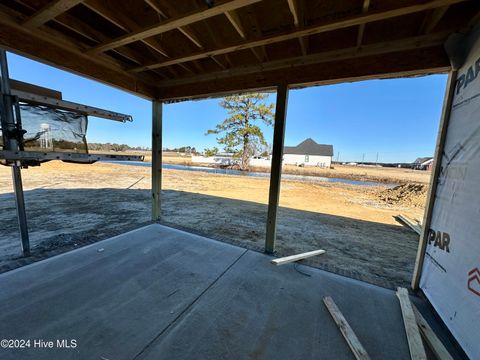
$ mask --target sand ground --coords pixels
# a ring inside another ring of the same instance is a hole
[[[6,271],[24,264],[128,231],[150,222],[150,168],[102,163],[90,165],[69,164],[55,161],[22,171],[32,247],[32,258],[21,259],[13,194],[9,168],[0,166],[0,219],[4,225],[0,237],[0,271]],[[387,287],[407,285],[411,277],[418,240],[418,235],[395,221],[393,216],[402,213],[418,219],[422,219],[423,207],[416,204],[389,204],[378,197],[385,192],[384,188],[326,183],[315,184],[283,180],[279,212],[276,251],[281,256],[322,248],[326,250],[326,254],[304,261],[309,264],[331,271]],[[212,174],[164,169],[162,199],[162,223],[242,246],[262,251],[264,245],[269,179],[262,178]],[[428,174],[414,174],[425,182]],[[391,172],[378,177],[396,177]]]

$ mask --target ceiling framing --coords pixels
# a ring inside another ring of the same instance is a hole
[[[0,47],[114,86],[147,98],[165,100],[196,98],[255,89],[269,89],[280,84],[297,86],[398,76],[408,76],[447,71],[450,65],[442,46],[449,34],[456,31],[467,31],[479,21],[480,2],[473,0],[271,0],[216,0],[211,7],[203,0],[185,0],[173,2],[166,0],[3,0],[0,5]]]

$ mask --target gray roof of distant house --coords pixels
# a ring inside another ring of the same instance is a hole
[[[284,146],[284,154],[310,155],[333,156],[333,145],[320,144],[316,143],[313,139],[309,138],[296,146]]]
[[[414,164],[421,164],[431,159],[434,159],[431,157],[421,157],[417,158],[414,162]]]

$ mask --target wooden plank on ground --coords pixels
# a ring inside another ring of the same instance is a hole
[[[323,298],[324,303],[345,339],[351,350],[357,360],[364,359],[362,360],[370,359],[368,354],[358,339],[356,335],[335,303],[331,297],[328,296]]]
[[[407,289],[399,287],[397,290],[396,294],[400,302],[401,310],[410,351],[410,355],[412,360],[425,360],[427,359],[422,340],[420,334],[415,315],[413,311],[412,305],[410,301]]]
[[[282,265],[284,264],[293,262],[325,253],[325,250],[316,250],[308,252],[280,258],[274,259],[271,262],[272,264],[277,265]]]
[[[412,306],[416,319],[420,332],[424,339],[435,355],[439,360],[454,360],[450,354],[443,344],[438,338],[427,322],[415,306],[412,303]]]
[[[420,235],[422,231],[422,227],[417,223],[416,223],[412,220],[406,216],[400,214],[394,217],[398,220],[399,220],[410,228],[414,231],[419,235]]]

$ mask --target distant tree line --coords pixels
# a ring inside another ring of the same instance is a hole
[[[150,151],[151,149],[147,147],[143,147],[139,146],[135,147],[132,147],[126,144],[108,143],[89,143],[88,146],[90,150],[101,151],[113,151],[120,152],[130,150],[137,150]]]
[[[181,146],[183,147],[173,148],[164,148],[163,151],[166,152],[170,152],[185,153],[198,154],[198,152],[195,147],[187,146]]]

